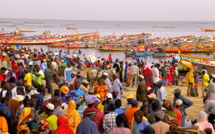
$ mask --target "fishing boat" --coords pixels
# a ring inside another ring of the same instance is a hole
[[[135,56],[140,57],[144,57],[145,55],[145,53],[143,52],[135,52]]]
[[[195,56],[184,54],[180,54],[181,61],[182,60],[189,62],[196,63],[198,69],[200,70],[204,67],[205,67],[209,74],[214,73],[215,73],[215,59],[211,58],[207,58],[203,57]]]
[[[144,53],[147,55],[153,55],[154,53],[154,51],[145,51]]]
[[[99,48],[98,49],[98,50],[105,51],[130,51],[134,48],[132,47],[101,47]]]
[[[33,29],[34,30],[29,30],[17,29],[19,32],[37,32],[37,30]]]
[[[167,53],[154,53],[153,56],[156,57],[170,57],[171,55]]]
[[[68,44],[64,43],[54,43],[49,46],[51,48],[59,48],[64,47]]]
[[[153,28],[175,28],[177,27],[171,26],[153,26]]]
[[[77,30],[79,28],[69,27],[65,27],[69,30]]]
[[[0,23],[11,23],[13,22],[7,21],[0,21]]]
[[[200,28],[198,29],[204,32],[215,32],[215,29],[210,29],[204,28]]]
[[[41,22],[25,22],[23,23],[30,24],[44,24]]]
[[[86,48],[86,45],[84,44],[67,44],[65,47],[69,49],[80,48]]]
[[[133,27],[133,25],[124,25],[116,24],[120,27]]]

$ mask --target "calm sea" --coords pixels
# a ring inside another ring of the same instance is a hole
[[[94,32],[97,28],[101,35],[111,35],[115,34],[117,35],[127,34],[132,34],[147,33],[152,32],[155,34],[149,38],[162,37],[174,37],[183,36],[187,35],[194,34],[198,36],[203,36],[205,35],[210,36],[214,36],[215,32],[211,32],[209,33],[203,32],[198,29],[199,27],[206,28],[215,28],[215,22],[209,21],[211,22],[205,21],[200,22],[198,21],[159,21],[91,21],[69,20],[52,20],[18,19],[6,19],[0,18],[0,21],[9,21],[14,23],[0,23],[0,28],[3,28],[5,32],[10,32],[14,31],[18,28],[24,30],[29,30],[36,29],[38,32],[28,33],[24,33],[28,36],[37,34],[41,34],[47,30],[51,32],[51,34],[77,34],[77,31],[79,34],[83,33]],[[97,56],[107,58],[108,54],[112,53],[114,58],[119,58],[124,61],[125,59],[125,56],[123,52],[102,52],[98,50],[92,49],[83,49],[82,52],[83,53],[89,54],[93,52]],[[147,57],[142,57],[143,60],[148,62],[166,60],[171,60],[168,58],[155,59],[148,55]],[[70,24],[69,27],[79,28],[76,30],[67,30],[65,24]],[[153,28],[153,26],[161,26],[176,27],[174,28]],[[23,22],[40,22],[43,24],[27,24]],[[41,47],[46,50],[48,48],[44,46],[40,46]],[[29,46],[33,48],[39,47],[37,46]],[[213,57],[209,56],[203,55],[205,57]],[[130,58],[125,60],[129,60],[133,60]],[[59,48],[52,50],[59,50]]]

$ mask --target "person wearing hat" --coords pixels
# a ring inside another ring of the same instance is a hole
[[[110,104],[112,100],[113,97],[111,93],[108,93],[105,100],[102,102],[102,104],[104,107],[104,114],[105,114],[109,113],[110,109]]]
[[[160,80],[157,84],[158,89],[157,92],[157,98],[159,102],[160,100],[160,102],[162,106],[163,102],[165,102],[166,98],[166,89],[162,86],[162,82]]]
[[[59,97],[53,97],[51,101],[55,108],[53,112],[53,114],[57,116],[58,117],[62,116],[65,117],[65,115],[63,109],[61,108],[62,102],[61,98]]]
[[[136,91],[136,97],[137,101],[142,102],[145,98],[146,100],[146,95],[147,89],[146,88],[146,84],[144,80],[144,78],[141,74],[138,79],[139,83],[139,84]]]
[[[38,96],[40,93],[36,91],[38,90],[34,89],[30,91],[30,97],[31,95],[30,104],[31,106],[36,109],[38,108],[38,105],[37,102],[38,104],[37,100]]]
[[[84,94],[87,95],[88,95],[89,90],[90,86],[89,88],[89,83],[85,78],[84,80],[83,78],[82,83],[79,88],[86,93]]]
[[[148,113],[152,113],[153,112],[152,108],[152,104],[157,98],[155,94],[153,93],[152,93],[148,95],[147,94],[147,98],[149,103],[148,109]]]
[[[102,77],[104,80],[103,84],[104,82],[105,86],[106,84],[108,88],[108,92],[110,93],[113,91],[113,87],[111,82],[109,78],[108,77],[108,73],[104,72],[102,75]]]
[[[133,94],[131,94],[126,97],[127,98],[127,102],[124,107],[124,110],[126,110],[130,108],[131,108],[131,100],[135,99],[134,98]]]
[[[95,111],[93,110],[88,110],[86,114],[86,118],[83,119],[79,124],[76,131],[77,134],[99,134],[97,125],[96,124],[94,121],[95,121],[97,115]]]
[[[122,85],[118,78],[118,74],[116,73],[114,73],[113,76],[113,90],[119,91],[118,92],[118,98],[121,99],[122,89]]]
[[[173,104],[174,107],[176,107],[176,102],[178,99],[182,100],[183,104],[181,105],[180,109],[182,116],[182,127],[186,126],[185,125],[185,116],[187,115],[185,109],[193,105],[193,102],[189,100],[183,96],[181,94],[181,90],[179,89],[175,89],[173,93],[174,93]]]
[[[133,106],[125,111],[125,116],[127,121],[127,125],[130,126],[132,122],[133,117],[134,119],[134,113],[138,110],[137,106],[138,108],[138,101],[134,99],[132,100],[131,101],[131,106]]]
[[[46,118],[46,120],[49,124],[51,128],[51,130],[56,130],[58,128],[57,123],[58,116],[57,118],[57,116],[53,114],[54,109],[54,105],[52,103],[48,103],[46,106],[46,110],[45,111],[48,116],[48,118]]]
[[[88,108],[85,109],[83,113],[83,118],[86,118],[87,116],[87,112],[91,110],[95,111],[97,116],[96,117],[94,121],[95,122],[97,126],[99,131],[102,131],[103,129],[102,125],[102,121],[104,116],[104,113],[102,112],[97,108],[100,102],[100,101],[96,96],[92,95],[88,95],[86,98],[87,104],[88,104]]]
[[[169,129],[170,125],[162,121],[163,117],[164,119],[165,113],[162,111],[158,111],[155,113],[156,123],[152,124],[151,127],[155,130],[155,134],[166,134],[166,133]]]

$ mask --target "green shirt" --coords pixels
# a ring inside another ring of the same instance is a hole
[[[49,124],[51,128],[51,130],[56,130],[58,128],[57,123],[57,119],[58,119],[56,115],[52,115],[47,118],[46,119],[46,120]]]

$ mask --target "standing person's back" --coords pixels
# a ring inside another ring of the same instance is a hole
[[[140,83],[139,84],[137,89],[136,94],[137,101],[142,102],[146,97],[146,92],[147,92],[146,88],[146,84],[144,80],[143,81],[144,78],[141,74],[139,78],[138,78]]]
[[[133,66],[131,68],[131,73],[130,71],[131,75],[131,80],[130,87],[138,85],[137,84],[137,80],[139,73],[139,69],[136,62],[135,62]],[[133,85],[133,83],[134,83],[134,84]]]
[[[131,125],[132,120],[134,116],[134,114],[138,109],[137,110],[138,104],[137,100],[131,100],[131,105],[133,106],[125,111],[125,115],[128,125]]]
[[[170,125],[160,120],[163,119],[165,115],[163,111],[158,111],[157,110],[156,115],[155,117],[157,122],[151,125],[151,127],[155,130],[155,134],[166,134],[166,133],[169,129],[170,126],[168,126]]]
[[[181,94],[181,90],[179,89],[175,89],[173,93],[174,93],[173,106],[176,107],[176,101],[180,99],[182,102],[183,102],[179,108],[182,114],[182,127],[186,126],[185,125],[185,116],[187,115],[185,109],[191,106],[192,104],[193,106],[193,102],[189,100],[183,96]]]
[[[160,64],[156,64],[152,69],[152,75],[154,87],[154,92],[157,96],[157,84],[156,83],[160,80],[159,77],[159,72],[158,68],[160,67]]]
[[[96,117],[96,112],[92,110],[88,110],[86,115],[88,116],[80,122],[77,128],[76,133],[79,134],[99,134],[97,128],[97,126],[94,121]]]

